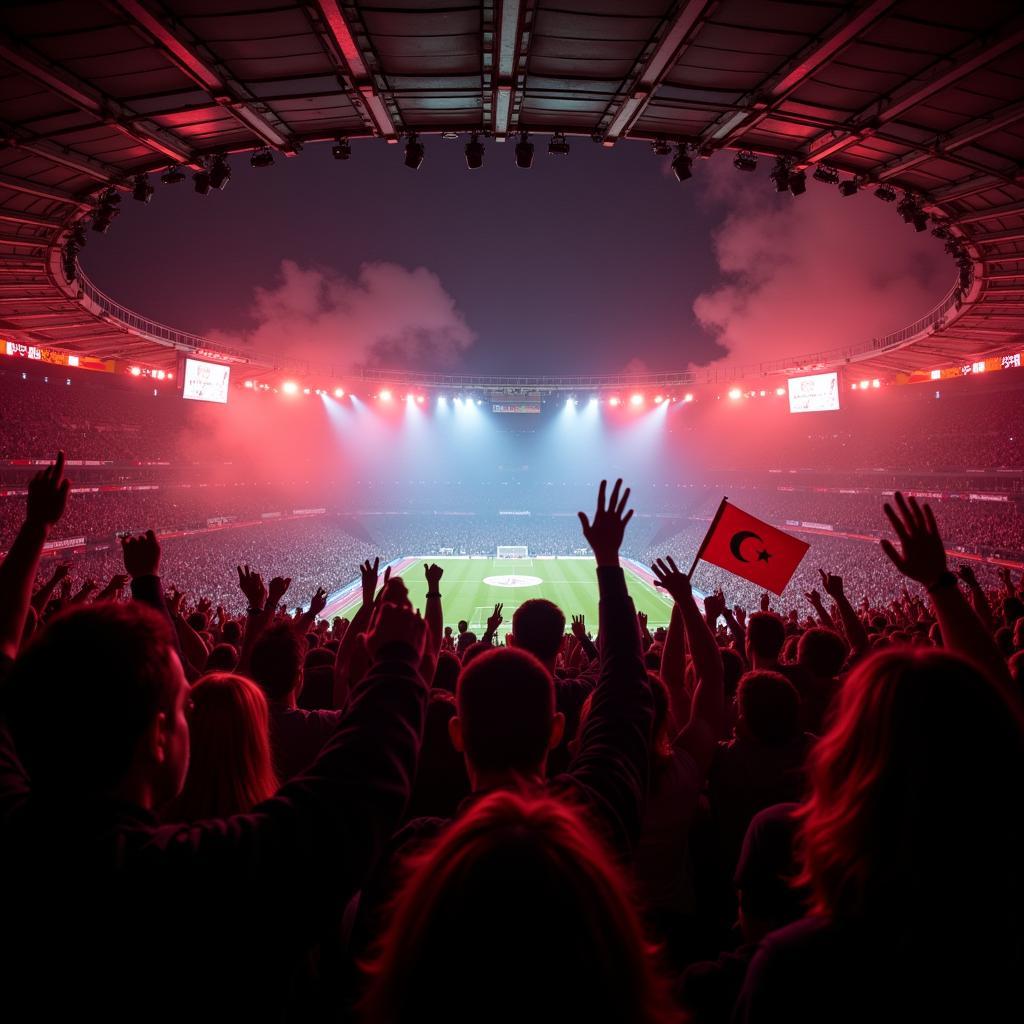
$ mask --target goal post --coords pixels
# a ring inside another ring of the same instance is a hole
[[[529,559],[528,547],[524,545],[498,545],[496,549],[496,559]]]

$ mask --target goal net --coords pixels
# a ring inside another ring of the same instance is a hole
[[[499,559],[529,559],[528,546],[498,545],[496,551],[496,557]]]

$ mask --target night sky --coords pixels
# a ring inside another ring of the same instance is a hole
[[[467,172],[461,141],[447,141],[426,137],[426,161],[416,173],[402,165],[402,147],[356,140],[349,162],[334,161],[323,144],[267,169],[252,169],[245,154],[232,157],[233,177],[226,189],[200,198],[189,181],[173,187],[159,185],[149,207],[125,197],[120,216],[106,237],[91,234],[82,264],[98,285],[130,307],[166,323],[238,343],[256,329],[259,348],[282,345],[331,363],[362,362],[500,374],[617,372],[628,368],[678,369],[728,356],[733,362],[845,344],[895,328],[924,312],[950,286],[954,269],[930,235],[918,236],[870,194],[842,200],[833,189],[812,182],[801,199],[772,193],[766,161],[755,176],[735,171],[728,154],[694,164],[694,179],[679,185],[646,144],[624,144],[610,150],[576,138],[566,159],[547,155],[545,138],[537,138],[533,169],[515,167],[512,144],[488,141],[484,168]],[[361,266],[397,264],[375,285],[359,280]],[[302,287],[282,284],[282,260],[293,261],[304,275]],[[437,277],[411,285],[407,273],[420,266]],[[254,312],[256,288],[269,300]]]

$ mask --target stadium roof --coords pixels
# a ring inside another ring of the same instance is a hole
[[[803,354],[765,366],[713,370],[718,378],[854,362],[867,374],[887,374],[962,363],[1019,349],[1024,333],[1024,11],[1016,0],[879,0],[852,3],[761,0],[525,0],[340,2],[336,0],[57,0],[47,3],[5,3],[0,13],[0,333],[17,341],[171,368],[179,351],[220,349],[122,308],[73,271],[75,222],[93,216],[106,188],[130,193],[135,175],[177,165],[199,171],[216,155],[267,147],[292,156],[309,142],[371,136],[395,141],[411,133],[568,133],[611,145],[637,140],[685,143],[696,159],[726,148],[787,160],[792,172],[827,167],[871,190],[885,184],[910,193],[933,219],[964,268],[947,300],[916,323],[849,350]],[[273,366],[274,354],[235,353],[235,358]]]

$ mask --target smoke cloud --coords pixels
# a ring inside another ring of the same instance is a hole
[[[279,279],[273,286],[257,288],[251,314],[255,327],[240,334],[214,330],[207,333],[216,341],[238,347],[249,347],[261,353],[275,353],[329,365],[342,372],[358,366],[382,366],[415,369],[443,369],[454,365],[477,338],[436,274],[420,266],[411,270],[391,262],[364,263],[354,278],[321,267],[304,267],[289,259],[281,262]]]
[[[956,270],[936,239],[901,222],[893,207],[866,193],[844,199],[835,188],[808,180],[807,192],[798,198],[773,192],[764,159],[755,175],[738,172],[722,157],[698,167],[704,203],[724,211],[724,218],[712,234],[713,251],[724,281],[700,294],[692,305],[697,321],[729,352],[725,359],[731,364],[746,364],[862,343],[904,326],[930,310],[952,284]]]

